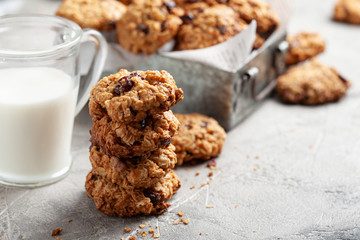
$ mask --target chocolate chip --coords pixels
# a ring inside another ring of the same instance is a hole
[[[170,11],[174,8],[176,7],[176,3],[173,1],[166,1],[168,2],[164,2],[164,6],[166,7],[168,11]]]
[[[159,204],[157,203],[161,202],[161,197],[159,193],[155,192],[151,189],[145,189],[144,192],[144,196],[150,198],[150,199],[153,204],[154,205]]]
[[[223,36],[226,32],[227,30],[227,28],[223,26],[222,26],[216,26],[216,27],[220,32]]]
[[[130,91],[134,85],[134,82],[129,79],[130,78],[132,77],[131,74],[129,76],[125,76],[121,78],[120,77],[119,84],[115,87],[114,92],[114,94],[119,96],[124,93]]]
[[[181,17],[182,21],[186,24],[188,24],[192,22],[194,18],[194,15],[191,13],[187,13],[185,14]]]
[[[165,145],[166,146],[170,144],[172,140],[171,136],[170,138],[169,138],[166,140],[161,142],[161,145]]]
[[[138,29],[145,33],[146,35],[147,33],[148,35],[149,31],[148,27],[144,24],[139,24],[138,27]]]
[[[162,21],[161,24],[161,32],[164,32],[166,29],[166,21]]]
[[[208,121],[204,121],[203,119],[202,123],[204,123],[200,126],[203,128],[206,128],[209,124],[209,122]]]
[[[202,1],[203,0],[187,0],[186,3],[194,3]]]
[[[145,128],[146,126],[146,120],[145,119],[141,121],[140,120],[140,124],[142,128]]]

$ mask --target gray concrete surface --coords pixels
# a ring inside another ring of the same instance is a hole
[[[117,239],[126,238],[131,234],[123,234],[124,227],[129,226],[135,234],[141,223],[149,222],[162,239],[360,239],[360,27],[338,23],[331,21],[332,7],[335,1],[305,0],[295,0],[294,5],[294,14],[289,26],[289,33],[305,30],[320,32],[327,40],[327,51],[318,58],[323,62],[336,67],[344,76],[352,81],[353,85],[344,99],[337,103],[314,107],[284,105],[275,98],[267,99],[260,108],[239,126],[230,132],[222,153],[217,159],[218,170],[214,172],[213,179],[209,185],[201,187],[208,179],[209,169],[203,164],[191,167],[177,167],[176,171],[182,180],[182,187],[171,201],[172,205],[167,212],[159,216],[144,216],[125,219],[105,216],[96,210],[92,201],[85,196],[84,179],[90,168],[88,157],[90,118],[85,108],[76,119],[72,149],[74,165],[70,175],[65,179],[53,185],[34,189],[22,189],[0,186],[0,237],[4,240],[23,239],[56,239],[51,236],[52,229],[63,227],[60,239]],[[190,218],[190,224],[172,225],[173,221],[179,217],[175,214],[181,209],[184,213],[184,218]],[[138,239],[149,239],[149,235],[144,238],[137,234]],[[200,171],[200,176],[195,176],[195,171]],[[0,10],[2,5],[7,2],[0,1]],[[191,190],[192,184],[197,187]],[[206,208],[210,204],[214,208]]]

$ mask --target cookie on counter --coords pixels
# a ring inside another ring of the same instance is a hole
[[[207,160],[211,158],[215,157],[219,155],[221,151],[226,138],[226,134],[224,130],[218,123],[215,119],[199,114],[195,113],[191,114],[184,114],[174,113],[180,122],[180,127],[178,132],[173,138],[172,143],[176,149],[175,151],[177,155],[177,164],[181,165],[186,162],[189,162],[193,160]]]
[[[138,122],[145,120],[149,116],[166,111],[183,99],[183,91],[177,87],[173,78],[170,74],[165,71],[137,71],[131,72],[121,69],[118,73],[105,77],[99,81],[91,91],[90,108],[90,114],[97,119],[102,118],[106,113],[114,121],[125,123]]]
[[[232,37],[246,28],[247,24],[238,17],[234,10],[224,5],[219,4],[209,8],[205,9],[197,14],[187,13],[182,17],[184,24],[180,28],[177,38],[177,49],[182,50],[199,49],[212,46],[225,41]]]
[[[240,18],[245,20],[249,24],[252,20],[256,20],[257,24],[257,32],[262,38],[266,39],[275,31],[279,24],[279,20],[276,14],[270,9],[270,5],[264,1],[258,0],[228,0],[227,3],[228,6],[235,10],[235,12],[239,14]]]
[[[324,52],[326,44],[324,39],[320,35],[316,33],[304,32],[298,33],[300,34],[292,35],[287,37],[287,41],[289,44],[289,49],[286,55],[286,64],[289,65],[295,64],[304,61],[313,57],[323,52]]]
[[[110,181],[106,176],[105,172],[92,170],[87,176],[86,179],[85,186],[88,197],[92,198],[98,210],[107,215],[116,215],[122,217],[128,217],[140,214],[161,214],[170,204],[165,201],[170,199],[175,192],[180,188],[180,181],[176,174],[172,171],[168,172],[164,178],[154,186],[150,188],[135,188],[130,190]]]
[[[283,75],[278,78],[276,90],[282,101],[288,103],[297,104],[314,105],[337,101],[343,97],[350,86],[350,82],[342,77],[340,75],[334,68],[323,65],[316,59],[312,59],[312,60],[301,65],[295,66],[291,68]]]
[[[334,10],[334,14],[333,17],[335,20],[349,23],[354,24],[360,24],[360,1],[358,0],[341,0],[336,3]]]
[[[133,53],[134,54],[141,54],[139,53],[149,54],[156,53],[160,47],[164,45],[174,37],[177,33],[182,21],[177,15],[183,13],[180,9],[176,7],[176,3],[173,1],[160,1],[159,5],[147,2],[145,5],[137,4],[130,5],[124,15],[116,24],[118,33],[117,37],[120,44],[124,49]],[[179,14],[177,10],[181,12]]]
[[[97,146],[107,155],[122,158],[141,156],[147,153],[154,151],[159,148],[167,147],[171,143],[171,139],[178,129],[179,123],[177,119],[171,111],[170,109],[169,111],[149,116],[145,119],[141,121],[136,121],[125,124],[114,121],[112,121],[110,117],[106,116],[98,120],[93,119],[93,125],[90,132],[91,136],[90,141],[92,145]]]
[[[101,31],[114,30],[115,28],[115,22],[119,20],[123,15],[126,11],[127,7],[122,3],[118,1],[114,0],[63,0],[62,4],[61,4],[56,13],[56,15],[66,18],[75,22],[83,28],[91,28],[96,29]]]
[[[156,185],[171,169],[175,167],[176,161],[175,146],[170,145],[166,148],[157,150],[151,153],[130,159],[131,158],[120,158],[104,154],[98,146],[93,146],[90,150],[90,159],[93,171],[105,176],[113,183],[120,185],[123,189],[144,188],[149,188]]]

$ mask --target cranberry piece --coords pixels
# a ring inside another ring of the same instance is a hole
[[[94,174],[91,176],[91,180],[98,180],[99,176],[98,174]]]
[[[155,192],[151,189],[145,189],[144,192],[144,196],[150,198],[150,199],[153,204],[154,205],[159,204],[157,203],[161,202],[161,197],[159,193]]]
[[[143,80],[145,80],[145,79],[142,75],[137,72],[134,72],[129,75],[130,78],[135,77],[139,77]]]
[[[181,17],[182,21],[186,24],[188,24],[192,22],[194,18],[194,15],[191,13],[187,13],[185,14]]]
[[[166,7],[168,11],[170,11],[174,8],[176,7],[176,3],[173,1],[166,1],[168,2],[164,2],[164,6]]]
[[[209,122],[208,121],[204,121],[203,119],[201,127],[204,128],[206,128],[209,124]]]
[[[147,33],[148,35],[149,31],[148,27],[144,24],[139,24],[138,27],[138,29],[145,33],[146,35]]]
[[[223,36],[226,32],[227,30],[227,28],[223,26],[222,26],[216,26],[216,27],[220,32]]]
[[[129,79],[130,75],[129,76],[125,76],[121,78],[120,77],[119,84],[115,87],[114,94],[115,94],[119,96],[124,93],[130,91],[134,85],[134,82]]]

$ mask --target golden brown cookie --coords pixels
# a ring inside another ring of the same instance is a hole
[[[336,3],[334,10],[334,13],[333,17],[335,20],[349,23],[354,24],[360,24],[360,0],[341,0]]]
[[[232,37],[246,28],[247,24],[240,19],[232,9],[224,5],[218,5],[208,8],[203,11],[196,14],[190,13],[185,14],[182,18],[185,24],[181,26],[177,38],[177,48],[181,50],[198,49],[212,46],[225,41]]]
[[[324,65],[315,59],[312,60],[301,65],[290,68],[286,73],[278,78],[276,90],[279,95],[281,100],[288,103],[298,104],[313,105],[321,104],[329,102],[335,102],[342,98],[345,94],[350,85],[350,82],[341,77],[335,69]]]
[[[93,169],[87,176],[85,186],[88,197],[92,198],[98,210],[107,215],[117,215],[121,217],[128,217],[140,214],[160,214],[171,205],[165,201],[169,200],[172,196],[180,187],[180,180],[172,170],[154,186],[150,188],[135,188],[131,190],[126,189],[119,185],[108,180],[105,172],[95,172]]]
[[[125,124],[113,121],[107,116],[105,116],[99,120],[95,120],[90,132],[91,132],[90,142],[95,146],[99,147],[104,153],[110,156],[114,156],[120,158],[126,158],[145,155],[144,154],[155,151],[159,148],[167,147],[171,142],[173,136],[178,129],[179,123],[177,119],[170,110],[168,111],[150,116],[139,122],[136,121]]]
[[[122,69],[117,73],[101,79],[94,87],[91,92],[91,97],[89,107],[91,116],[96,119],[100,119],[105,115],[107,115],[114,121],[125,123],[136,122],[140,122],[144,120],[149,116],[166,111],[183,99],[183,91],[177,87],[173,78],[170,74],[165,71],[136,71],[132,72]]]
[[[240,18],[245,20],[249,24],[252,20],[256,20],[257,24],[257,32],[261,37],[265,39],[269,37],[275,30],[279,24],[279,20],[276,14],[270,9],[270,5],[263,1],[259,0],[228,0],[227,5],[233,9],[239,14]]]
[[[301,32],[301,33],[287,37],[287,41],[289,44],[289,50],[286,56],[286,64],[289,65],[295,64],[304,61],[317,55],[320,53],[324,52],[326,44],[324,39],[317,33]]]
[[[118,158],[113,156],[109,156],[103,153],[98,147],[94,146],[90,149],[90,160],[92,165],[93,171],[101,175],[103,175],[113,183],[116,183],[125,189],[142,188],[149,188],[156,185],[171,169],[175,167],[176,161],[175,146],[170,145],[166,148],[157,150],[157,151],[138,157],[132,159],[122,158]]]
[[[115,22],[119,20],[123,15],[126,11],[126,6],[120,2],[115,0],[63,0],[63,1],[56,13],[56,15],[69,19],[77,23],[83,28],[91,28],[104,31],[107,30],[115,30]]]
[[[161,47],[170,40],[177,34],[179,27],[182,23],[181,19],[176,15],[176,4],[172,1],[166,1],[158,5],[152,4],[144,6],[142,5],[130,5],[127,11],[121,19],[117,22],[118,40],[121,46],[134,54],[141,54],[139,53],[150,54],[155,53]]]
[[[173,138],[172,142],[177,150],[175,150],[178,159],[176,164],[181,165],[185,162],[188,162],[192,160],[207,160],[211,158],[219,155],[221,151],[226,138],[226,134],[224,130],[218,123],[215,119],[199,114],[195,113],[191,114],[184,114],[174,113],[180,122],[180,127],[178,132]]]

